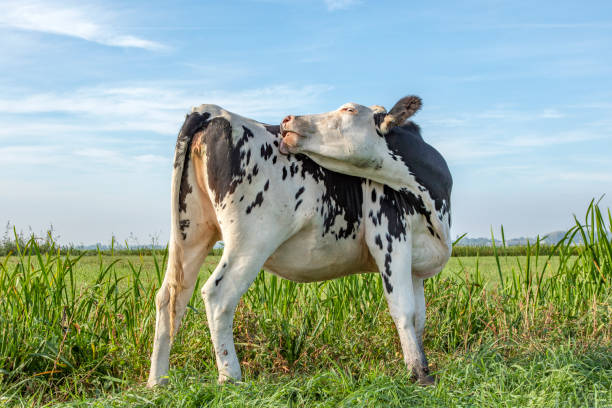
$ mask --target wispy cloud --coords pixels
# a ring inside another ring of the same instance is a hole
[[[358,0],[325,0],[325,3],[328,9],[328,10],[332,11],[344,9],[347,9],[360,3],[362,1]]]
[[[521,22],[511,23],[505,22],[488,22],[484,21],[479,24],[473,24],[471,18],[469,22],[454,22],[453,27],[466,30],[475,31],[502,30],[583,30],[587,29],[592,30],[605,30],[612,29],[612,22],[608,21],[602,21],[566,22]],[[473,19],[473,14],[469,16]]]
[[[61,160],[66,158],[66,154],[61,153],[64,150],[57,146],[5,146],[0,148],[0,160],[3,164],[8,166],[39,165],[51,165],[59,163]]]
[[[50,145],[40,146],[24,145],[0,147],[0,160],[2,164],[12,167],[33,166],[53,167],[56,171],[59,167],[73,167],[80,168],[82,172],[86,169],[91,170],[94,166],[98,166],[108,172],[117,172],[128,171],[132,172],[145,171],[153,167],[166,168],[171,161],[171,157],[167,157],[157,154],[123,151],[119,148],[115,149],[92,147],[84,147],[70,148],[64,144]]]
[[[507,29],[612,29],[612,22],[601,21],[603,22],[590,21],[592,22],[572,23],[564,23],[560,22],[556,23],[527,23],[505,24],[500,24],[496,26],[490,26],[490,28]]]
[[[279,120],[288,113],[300,113],[304,109],[312,108],[331,87],[326,85],[309,85],[297,86],[283,84],[234,92],[222,90],[215,90],[203,92],[193,91],[198,88],[197,84],[181,84],[181,87],[163,86],[137,86],[117,87],[103,86],[78,89],[70,92],[36,93],[24,96],[2,92],[5,96],[0,98],[0,114],[18,115],[42,113],[63,113],[71,116],[60,124],[51,121],[49,125],[59,131],[78,131],[80,126],[98,130],[130,130],[149,131],[165,134],[176,132],[178,123],[190,107],[204,103],[214,103],[234,112],[261,120]],[[22,125],[31,130],[44,129],[44,125],[39,122],[33,125],[24,120]],[[7,121],[9,129],[22,133]],[[0,135],[7,133],[0,128]],[[78,119],[81,125],[73,123]]]
[[[536,110],[530,111],[506,109],[502,108],[495,108],[497,109],[492,109],[473,115],[478,118],[489,119],[500,119],[516,121],[529,121],[543,119],[557,119],[562,118],[566,115],[554,108],[549,108],[542,110]]]
[[[472,124],[468,127],[463,127],[461,132],[454,133],[453,137],[439,136],[440,132],[432,132],[428,138],[429,142],[439,149],[450,162],[458,164],[465,163],[471,163],[476,160],[489,159],[502,156],[522,158],[527,154],[558,146],[565,145],[579,144],[590,141],[609,139],[612,135],[612,131],[601,130],[596,132],[589,130],[576,130],[557,132],[552,131],[545,134],[535,132],[523,133],[517,136],[508,137],[502,133],[490,132],[486,129],[480,129]]]
[[[156,50],[166,48],[162,44],[135,36],[118,32],[107,23],[102,16],[109,16],[106,12],[85,6],[68,7],[60,5],[53,5],[46,2],[34,1],[16,1],[11,0],[0,2],[2,9],[0,16],[0,26],[32,31],[68,36],[109,46],[137,48]]]
[[[73,154],[86,159],[91,163],[107,166],[112,166],[116,168],[138,168],[149,165],[164,165],[170,162],[170,157],[165,157],[160,155],[150,154],[130,154],[116,150],[97,148],[86,148],[73,151]]]
[[[562,180],[571,181],[590,182],[594,183],[599,182],[603,182],[612,183],[612,175],[608,172],[593,172],[574,171],[570,172],[562,172],[557,175]]]
[[[0,90],[0,139],[5,147],[0,148],[0,162],[4,165],[44,165],[78,166],[85,163],[87,168],[94,166],[109,166],[115,169],[139,169],[167,164],[170,159],[171,139],[176,134],[184,117],[191,107],[206,103],[214,103],[234,112],[262,121],[279,122],[283,116],[289,113],[302,113],[303,108],[312,110],[320,101],[323,94],[332,88],[325,85],[277,85],[234,92],[223,90],[200,92],[192,90],[202,88],[195,84],[180,83],[180,86],[101,86],[78,89],[70,92],[37,93],[22,95],[16,91]]]
[[[591,131],[569,131],[567,132],[557,132],[553,135],[531,134],[518,136],[502,141],[503,144],[510,147],[524,148],[529,147],[543,147],[564,144],[579,143],[594,140],[603,139],[610,136],[609,134],[595,133]]]
[[[542,154],[550,155],[553,148],[557,153],[570,151],[575,148],[582,148],[587,144],[604,143],[612,137],[612,122],[603,121],[587,122],[575,122],[572,110],[565,105],[540,109],[524,110],[502,106],[480,112],[454,112],[447,116],[437,108],[431,113],[423,116],[423,120],[419,121],[427,131],[426,139],[441,151],[450,162],[456,164],[472,164],[477,161],[484,163],[494,158],[502,160],[512,158],[514,165],[521,163],[527,157],[535,157]]]
[[[502,106],[484,110],[480,112],[453,112],[452,116],[448,115],[443,115],[439,112],[424,114],[421,117],[424,123],[436,126],[453,127],[473,125],[478,122],[496,120],[506,121],[515,123],[566,118],[567,114],[563,111],[557,108],[551,108],[527,110],[515,109]]]

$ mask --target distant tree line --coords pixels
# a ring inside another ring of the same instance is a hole
[[[151,256],[154,252],[158,254],[166,252],[167,247],[157,244],[128,246],[127,242],[123,244],[112,238],[110,244],[100,244],[87,246],[63,245],[57,245],[57,237],[51,225],[45,233],[38,236],[31,231],[25,232],[18,232],[8,224],[0,243],[0,257],[18,253],[19,249],[23,250],[31,240],[36,240],[39,250],[43,253],[51,252],[65,254],[89,256],[98,255],[120,256],[133,255]],[[536,253],[536,247],[539,255],[547,256],[555,253],[555,245],[540,242],[536,241],[527,245],[514,245],[510,246],[496,241],[494,247],[491,241],[487,244],[477,245],[461,245],[461,239],[453,247],[452,257],[492,256],[496,254],[500,256],[518,256]],[[224,249],[221,243],[210,251],[209,255],[220,256]],[[581,245],[576,244],[575,249],[577,254]]]

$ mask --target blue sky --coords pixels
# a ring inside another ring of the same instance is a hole
[[[145,244],[154,236],[164,243],[168,237],[171,161],[176,133],[192,104],[215,103],[240,114],[276,124],[286,115],[329,111],[348,101],[390,107],[403,95],[416,94],[424,99],[423,109],[413,118],[422,127],[424,138],[444,154],[453,174],[453,235],[486,236],[503,224],[508,237],[529,236],[569,227],[573,213],[582,215],[590,199],[608,193],[602,203],[610,207],[612,197],[612,3],[605,1],[584,3],[565,1],[497,1],[431,2],[328,0],[285,0],[148,2],[80,1],[0,1],[0,222],[39,232],[52,222],[63,243],[109,242],[112,233],[121,240],[132,237]]]

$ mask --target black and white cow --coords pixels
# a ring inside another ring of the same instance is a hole
[[[420,108],[420,98],[409,97],[401,99],[388,114],[382,108],[348,104],[335,111],[324,114],[285,118],[280,126],[270,126],[240,116],[213,105],[202,105],[193,109],[184,122],[177,141],[172,184],[172,224],[167,272],[156,298],[157,311],[155,335],[148,386],[166,382],[171,342],[193,292],[199,268],[215,242],[222,239],[226,245],[220,262],[203,287],[202,292],[221,382],[242,379],[233,339],[233,318],[238,302],[262,268],[284,278],[300,282],[321,281],[360,272],[380,271],[390,312],[397,327],[407,367],[421,384],[433,383],[422,345],[425,311],[423,280],[440,272],[450,256],[450,196],[452,181],[447,165],[438,152],[422,140],[418,126],[405,120]]]

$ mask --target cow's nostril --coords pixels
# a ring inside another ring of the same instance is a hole
[[[285,117],[282,122],[284,124],[290,121],[294,118],[292,115],[289,115]]]

